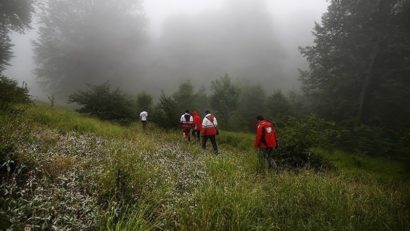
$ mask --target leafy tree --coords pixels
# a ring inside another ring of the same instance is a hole
[[[141,110],[150,111],[152,107],[152,103],[153,99],[152,96],[147,93],[143,92],[137,95],[137,99],[136,100],[138,112],[139,112],[143,111]]]
[[[62,95],[82,87],[85,80],[89,83],[94,84],[110,80],[126,85],[130,79],[138,75],[138,65],[137,61],[142,52],[142,45],[146,40],[145,19],[138,0],[57,0],[49,0],[40,17],[39,37],[35,44],[35,59],[38,65],[36,72],[39,81],[50,89],[57,91]]]
[[[163,91],[159,99],[159,102],[155,109],[152,117],[154,122],[161,127],[168,129],[176,128],[178,127],[180,111],[178,110],[178,106],[177,102],[172,98],[174,97],[167,96]]]
[[[8,63],[8,60],[12,57],[11,50],[12,45],[9,36],[10,30],[22,32],[26,28],[28,28],[31,21],[31,15],[33,11],[33,0],[18,0],[20,1],[12,0],[2,0],[0,3],[0,74]]]
[[[231,78],[226,74],[225,76],[211,82],[211,88],[210,105],[215,112],[218,116],[218,120],[220,121],[221,126],[226,126],[231,117],[233,112],[236,108],[238,103],[240,91],[238,87],[234,86],[231,82]]]
[[[29,96],[27,87],[20,87],[18,86],[16,81],[10,79],[4,76],[0,76],[0,110],[2,111],[6,111],[12,107],[14,105],[20,103],[28,103],[31,101]]]
[[[200,88],[196,93],[193,85],[192,85],[190,81],[188,81],[181,84],[180,85],[177,91],[173,94],[173,98],[177,105],[178,110],[181,112],[188,110],[193,111],[191,110],[203,111],[207,109],[208,105],[208,98],[204,88]]]
[[[305,93],[311,98],[315,110],[325,117],[342,121],[346,121],[357,126],[363,124],[394,127],[398,128],[410,123],[410,108],[405,105],[410,105],[410,86],[409,82],[410,70],[410,39],[410,2],[398,0],[332,0],[327,12],[322,18],[322,24],[316,24],[314,31],[315,39],[314,45],[300,50],[309,63],[309,70],[301,72]]]
[[[266,97],[266,93],[260,85],[255,85],[251,86],[242,86],[239,97],[239,102],[240,102],[237,106],[236,110],[232,114],[231,121],[229,121],[229,127],[230,129],[246,131],[255,131],[256,117],[258,115],[264,115],[266,111],[266,105],[265,107]]]
[[[307,115],[312,114],[311,105],[310,107],[309,102],[305,96],[301,93],[290,91],[287,96],[287,100],[290,106],[290,110],[289,115],[299,118],[305,117]]]
[[[195,100],[193,106],[192,110],[195,110],[200,113],[203,112],[209,108],[209,98],[206,92],[206,91],[205,87],[201,87],[194,95]]]
[[[69,103],[76,103],[82,106],[77,110],[81,113],[85,113],[100,118],[100,119],[114,121],[122,123],[128,123],[136,120],[137,116],[136,107],[130,97],[124,94],[118,89],[112,91],[108,82],[101,85],[88,85],[88,90],[80,90],[73,94],[69,96]]]
[[[187,109],[191,111],[194,107],[196,98],[195,100],[194,88],[190,81],[180,84],[178,90],[173,94],[173,98],[177,105],[178,110],[182,112],[183,111]]]
[[[281,119],[292,114],[291,110],[291,106],[289,101],[287,97],[279,90],[278,90],[268,97],[266,103],[268,114],[268,116],[273,118],[276,121]]]

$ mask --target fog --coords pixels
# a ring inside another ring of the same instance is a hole
[[[131,93],[143,91],[157,95],[163,90],[170,93],[181,83],[188,80],[198,87],[208,87],[210,81],[226,74],[238,81],[244,81],[262,85],[269,93],[275,89],[296,90],[299,86],[297,69],[306,66],[303,57],[299,54],[298,47],[312,44],[313,37],[311,33],[315,21],[319,21],[327,6],[326,0],[201,0],[146,0],[142,5],[146,21],[146,40],[132,56],[118,55],[117,59],[123,56],[125,60],[117,60],[121,65],[113,64],[115,70],[108,75],[103,66],[97,67],[99,62],[83,61],[100,69],[99,72],[92,72],[85,77],[70,77],[73,84],[54,87],[54,91],[39,87],[36,69],[39,64],[34,62],[33,40],[38,40],[38,20],[33,20],[33,29],[23,34],[12,34],[14,57],[4,74],[15,79],[29,83],[31,94],[41,98],[56,92],[68,93],[87,83],[99,84],[107,81]],[[122,66],[125,61],[130,66]],[[97,42],[98,36],[92,40]],[[67,88],[62,91],[58,87]],[[82,56],[83,60],[89,56]]]

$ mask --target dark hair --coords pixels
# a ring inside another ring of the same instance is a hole
[[[189,110],[185,110],[186,113],[189,113]]]
[[[262,115],[258,115],[256,118],[256,120],[260,121],[265,119],[264,118]]]
[[[205,114],[209,114],[210,112],[211,111],[207,110],[206,109]]]

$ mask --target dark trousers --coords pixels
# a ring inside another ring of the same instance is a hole
[[[197,130],[193,129],[192,132],[192,136],[197,139],[198,143],[200,142],[200,130]]]
[[[214,150],[215,155],[216,154],[218,154],[218,149],[215,136],[202,136],[202,149],[206,149],[206,144],[208,139],[210,139],[211,142]]]
[[[261,148],[260,150],[261,154],[261,158],[265,167],[269,169],[273,169],[277,170],[277,164],[273,157],[273,148]]]

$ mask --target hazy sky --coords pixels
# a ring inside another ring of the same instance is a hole
[[[209,10],[215,10],[221,8],[223,4],[225,4],[226,0],[146,0],[143,4],[146,13],[150,21],[154,33],[157,34],[161,32],[161,24],[168,17],[177,14],[197,14]],[[310,16],[312,21],[312,26],[314,21],[319,21],[321,16],[325,11],[328,4],[326,0],[267,0],[269,9],[272,12],[274,23],[282,26],[278,28],[285,28],[284,24],[288,24],[290,25],[304,14]],[[310,31],[311,27],[307,27],[306,30]]]
[[[289,58],[295,59],[295,63],[303,65],[303,60],[296,47],[310,45],[313,39],[311,33],[315,21],[320,21],[320,17],[326,10],[328,4],[326,0],[267,0],[267,6],[272,15],[272,20],[280,40],[284,43],[283,44]],[[163,22],[168,18],[178,14],[193,15],[209,11],[214,11],[220,9],[227,2],[231,1],[235,2],[235,0],[146,0],[143,4],[144,10],[149,21],[149,26],[152,36],[158,38],[161,34]],[[31,90],[35,91],[34,95],[40,95],[38,88],[35,84],[33,71],[34,65],[32,60],[33,54],[31,40],[36,39],[36,32],[29,31],[25,34],[21,34],[13,33],[12,38],[15,45],[13,49],[14,57],[10,62],[11,64],[5,72],[6,75],[15,79],[28,82]],[[257,0],[247,0],[250,1],[259,1]]]

